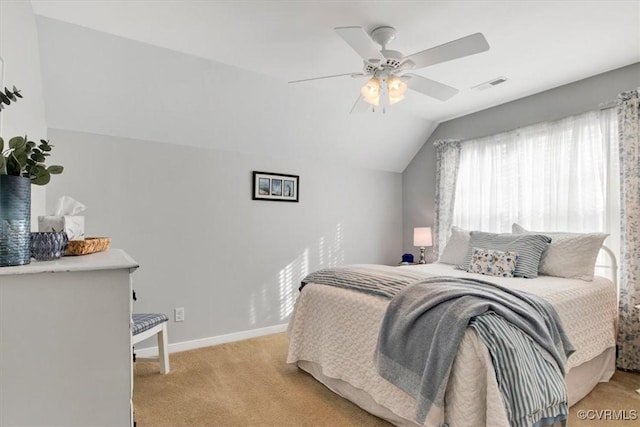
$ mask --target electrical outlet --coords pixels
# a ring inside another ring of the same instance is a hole
[[[179,308],[175,308],[174,311],[174,321],[176,322],[180,322],[184,321],[185,317],[185,309],[181,307]]]

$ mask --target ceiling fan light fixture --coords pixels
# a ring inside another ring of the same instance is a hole
[[[407,90],[407,84],[401,79],[394,75],[387,78],[387,86],[389,97],[389,106],[399,102],[405,98],[405,94]]]
[[[456,88],[429,79],[420,75],[405,72],[409,70],[423,68],[487,51],[490,47],[483,33],[476,33],[406,56],[401,52],[387,49],[387,45],[395,38],[396,31],[393,27],[385,26],[376,28],[370,33],[357,26],[335,28],[336,33],[355,51],[363,61],[363,70],[359,73],[350,73],[296,80],[288,83],[295,83],[350,75],[354,77],[372,77],[361,89],[361,94],[350,112],[359,112],[369,108],[365,104],[381,107],[383,113],[387,107],[403,100],[408,88],[441,101],[445,101],[460,92]],[[500,78],[486,83],[492,86],[505,82],[506,78]]]
[[[395,76],[390,76],[387,80],[387,85],[390,97],[398,97],[402,96],[406,93],[407,89],[407,84],[403,80],[398,77],[394,75]]]
[[[380,82],[378,78],[374,77],[366,83],[361,89],[361,93],[365,101],[370,104],[375,106],[379,106],[380,96]]]
[[[404,95],[397,96],[395,97],[390,95],[389,98],[389,105],[393,105],[397,103],[398,102],[399,102],[406,98],[405,97]]]

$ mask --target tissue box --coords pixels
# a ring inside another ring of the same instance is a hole
[[[66,232],[69,240],[85,240],[84,223],[84,216],[72,215],[74,216],[38,216],[38,230],[41,232],[47,232],[54,231],[58,232],[62,231]]]

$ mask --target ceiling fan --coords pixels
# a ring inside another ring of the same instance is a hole
[[[382,26],[373,30],[369,35],[360,27],[340,27],[333,29],[364,61],[364,68],[362,73],[347,73],[292,81],[288,83],[294,83],[345,76],[360,77],[371,76],[370,80],[362,87],[361,93],[350,112],[360,112],[381,107],[384,113],[388,105],[392,105],[404,99],[406,90],[411,89],[442,101],[446,101],[459,92],[458,89],[406,71],[421,68],[486,51],[490,48],[482,33],[476,33],[405,57],[401,52],[387,49],[387,45],[396,37],[396,30],[389,26]],[[373,42],[381,46],[380,50]]]

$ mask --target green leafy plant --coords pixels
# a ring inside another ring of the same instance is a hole
[[[5,149],[5,145],[4,141],[0,136],[0,175],[7,175],[27,177],[30,178],[32,184],[39,185],[46,185],[51,180],[51,175],[62,173],[64,168],[58,165],[46,166],[46,161],[49,156],[53,146],[48,141],[41,139],[39,144],[29,140],[26,135],[24,137],[18,136],[11,138],[8,142],[8,148]],[[10,105],[12,101],[16,102],[18,98],[23,98],[19,90],[13,85],[13,92],[5,88],[4,94],[0,89],[0,110],[2,110],[3,104]]]
[[[28,140],[26,135],[11,138],[8,142],[9,147],[6,151],[4,145],[4,140],[0,137],[0,166],[0,175],[8,175],[28,177],[31,179],[31,183],[37,185],[46,185],[50,180],[52,174],[62,174],[64,167],[57,165],[46,166],[45,162],[49,156],[53,146],[47,141],[41,139],[39,145],[32,141]]]

